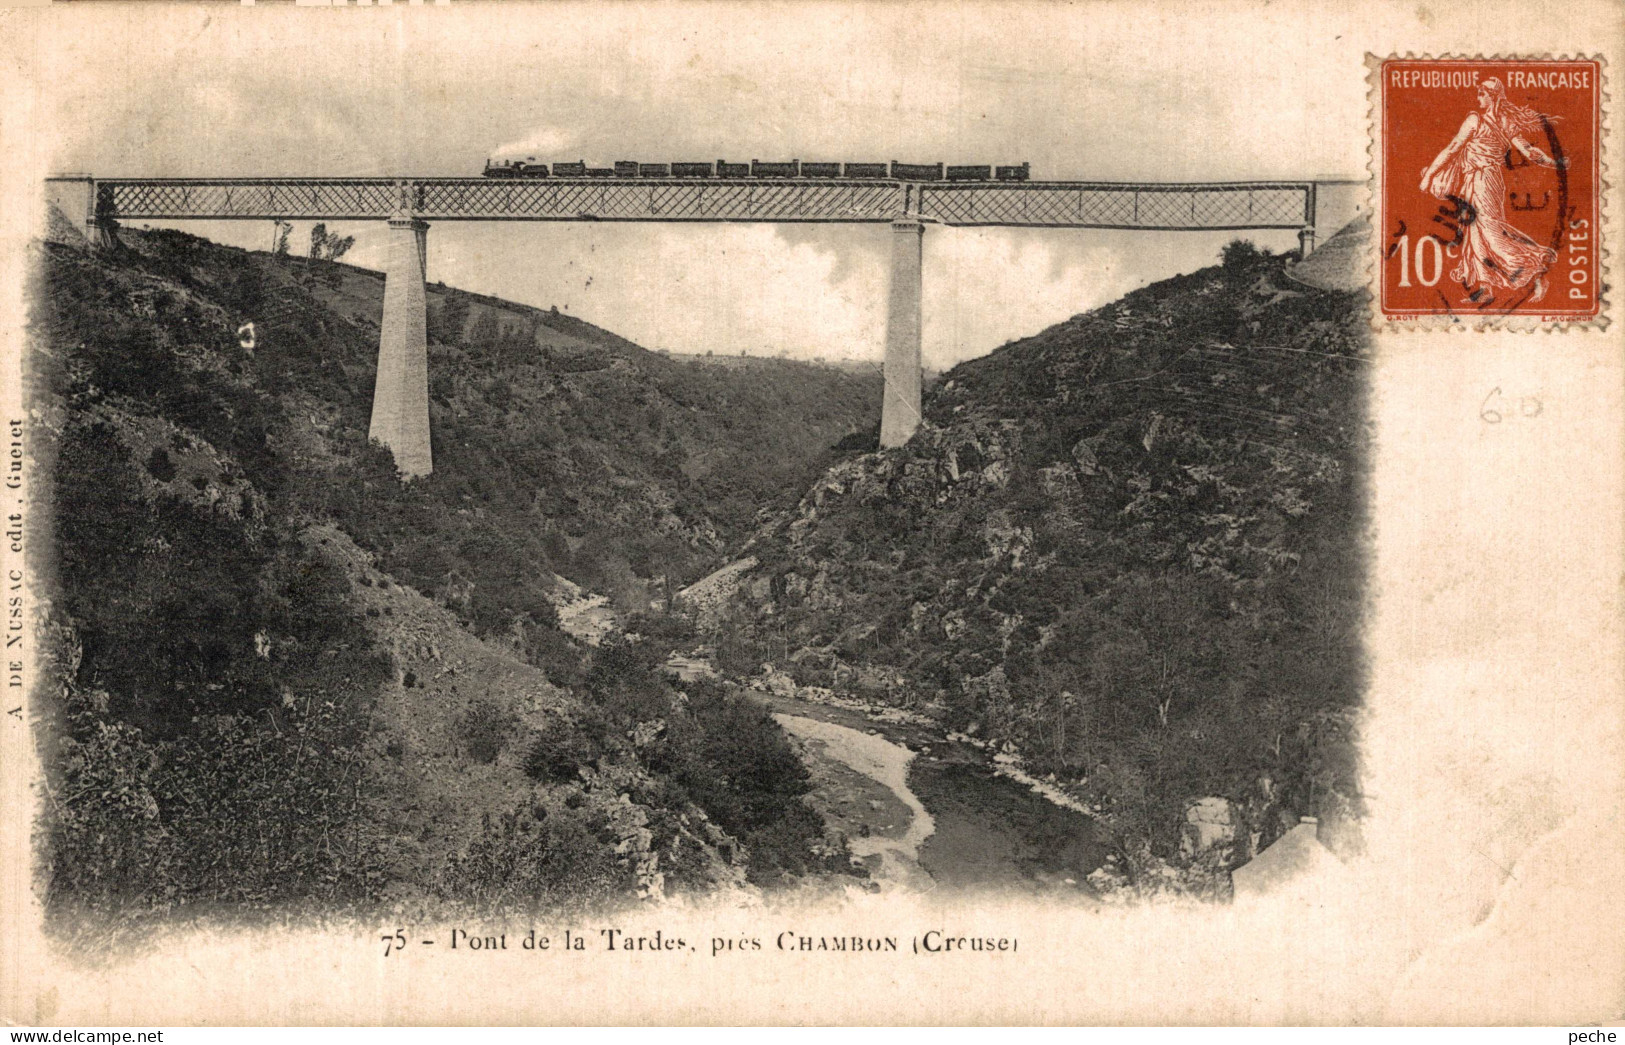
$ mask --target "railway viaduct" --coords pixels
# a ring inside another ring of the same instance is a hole
[[[66,216],[83,215],[90,244],[104,247],[123,220],[386,220],[390,231],[378,366],[369,435],[389,447],[404,478],[432,472],[428,400],[425,272],[430,221],[565,221],[843,223],[888,224],[892,232],[885,343],[881,446],[893,448],[909,440],[921,420],[922,257],[924,232],[929,225],[1182,231],[1296,230],[1304,256],[1354,216],[1360,183],[1345,180],[1197,183],[965,182],[784,178],[694,179],[508,179],[417,177],[367,178],[98,178],[86,174],[48,177],[47,196]]]

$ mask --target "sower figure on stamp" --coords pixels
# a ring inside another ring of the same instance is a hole
[[[1494,78],[1483,81],[1477,95],[1479,111],[1468,114],[1454,138],[1422,172],[1421,189],[1439,199],[1465,201],[1473,210],[1465,220],[1459,261],[1449,276],[1471,291],[1500,289],[1517,290],[1533,282],[1530,300],[1539,301],[1547,291],[1546,274],[1556,260],[1556,252],[1543,246],[1506,221],[1506,187],[1501,165],[1514,149],[1537,165],[1556,168],[1554,160],[1526,138],[1542,129],[1543,114],[1507,100],[1502,82]]]

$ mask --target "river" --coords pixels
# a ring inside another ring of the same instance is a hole
[[[919,864],[919,847],[935,830],[934,820],[906,783],[908,767],[915,754],[904,746],[844,725],[778,712],[773,716],[783,729],[802,740],[815,777],[827,794],[838,791],[837,804],[854,807],[836,812],[861,828],[847,840],[849,851],[870,867],[872,879],[886,886],[918,890],[930,889],[935,883]],[[830,759],[889,791],[897,801],[889,803],[886,796],[870,797],[872,790],[859,784],[857,806],[849,790],[831,787],[829,767],[817,763]]]
[[[755,694],[770,706],[779,725],[798,740],[815,786],[810,800],[832,827],[846,835],[851,853],[863,861],[880,889],[914,891],[1001,889],[1040,894],[1055,899],[1088,902],[1091,895],[1083,879],[1103,861],[1107,849],[1097,840],[1093,821],[995,773],[984,751],[948,740],[928,726],[871,720],[857,711],[775,695]]]

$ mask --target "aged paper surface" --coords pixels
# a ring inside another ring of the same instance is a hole
[[[0,731],[4,809],[0,1000],[14,1024],[1125,1023],[1592,1023],[1625,1017],[1625,749],[1620,604],[1625,354],[1617,315],[1609,322],[1547,331],[1384,329],[1370,343],[1364,704],[1359,723],[1363,850],[1303,889],[1228,903],[1079,904],[1029,890],[903,888],[775,898],[746,890],[535,921],[434,919],[418,907],[359,923],[301,915],[243,928],[227,910],[114,941],[90,958],[45,933],[38,824],[54,721],[36,693],[35,639],[9,673]],[[1374,149],[1368,61],[1394,56],[1598,57],[1602,71],[1600,241],[1618,257],[1622,138],[1609,121],[1625,13],[1608,3],[1166,3],[456,5],[332,10],[216,5],[92,5],[1,11],[0,297],[10,460],[25,460],[46,417],[24,398],[21,377],[46,175],[81,170],[99,178],[471,175],[522,126],[543,158],[672,157],[719,141],[727,154],[1032,164],[1034,180],[1181,182],[1352,179],[1351,206],[1368,208]],[[1000,240],[959,241],[954,294],[926,298],[927,365],[939,369],[1113,300],[1140,284],[1211,264],[1218,248],[1205,239],[1193,260],[1176,233],[1051,233],[1036,261]],[[838,336],[882,323],[883,290],[844,314],[839,293],[800,305],[772,266],[821,235],[785,226],[779,239],[728,241],[763,287],[756,317],[724,316],[741,291],[719,265],[712,284],[674,276],[685,265],[706,269],[705,243],[649,248],[658,262],[624,296],[709,301],[699,320],[666,314],[627,336],[692,346],[691,326],[828,325]],[[49,561],[46,472],[31,461],[6,489],[8,625],[30,629],[50,594],[37,573]],[[1018,940],[1015,949],[917,953],[929,937]],[[468,258],[496,248],[430,219],[430,279],[438,236]],[[897,940],[896,950],[795,950],[799,938]],[[522,949],[530,931],[588,938],[585,951]],[[606,950],[603,929],[663,941],[656,951]],[[651,233],[604,222],[572,249]],[[1026,317],[1016,289],[1030,283],[1056,296]],[[385,267],[384,239],[361,240],[362,266]],[[535,99],[535,119],[508,120],[516,96]],[[468,939],[505,934],[506,948],[469,950]],[[617,298],[586,313],[612,329]],[[1607,285],[1617,263],[1602,256],[1591,271]],[[943,314],[975,336],[941,336]]]

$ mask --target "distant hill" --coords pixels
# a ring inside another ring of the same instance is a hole
[[[1190,799],[1227,797],[1265,844],[1302,813],[1350,823],[1359,807],[1351,728],[1365,681],[1359,645],[1364,547],[1363,484],[1369,440],[1364,405],[1369,350],[1363,293],[1311,288],[1286,276],[1284,261],[1238,242],[1226,250],[1223,264],[1153,285],[951,370],[925,403],[926,424],[904,448],[851,454],[814,484],[797,508],[763,529],[742,551],[743,563],[704,585],[722,659],[741,674],[769,661],[807,686],[830,687],[926,712],[951,728],[1017,748],[1032,770],[1056,776],[1115,824],[1126,856],[1145,843],[1171,854]]]
[[[791,359],[740,354],[687,353],[660,349],[659,354],[678,362],[729,369],[749,369],[760,366],[770,366],[786,363],[826,368],[876,380],[883,374],[883,361],[879,360],[817,357],[812,359]],[[941,380],[942,372],[925,367],[922,371],[922,383],[927,389]]]

